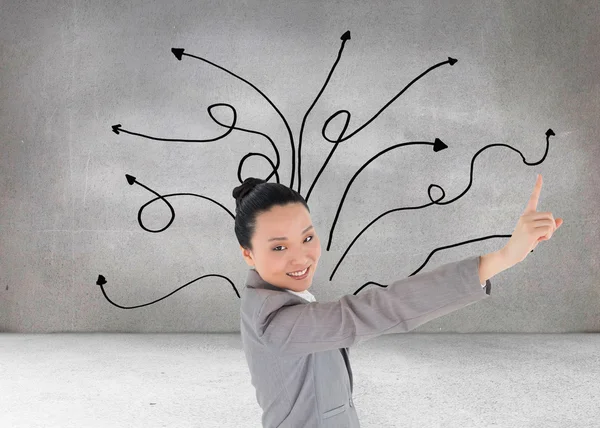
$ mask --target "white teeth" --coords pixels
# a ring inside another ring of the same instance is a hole
[[[308,268],[304,269],[306,270],[299,272],[301,273],[288,273],[288,275],[293,276],[300,276],[304,275],[307,272]]]

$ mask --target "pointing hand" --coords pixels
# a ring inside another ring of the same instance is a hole
[[[554,233],[563,223],[563,218],[554,219],[551,212],[537,212],[537,206],[542,186],[542,176],[538,174],[535,187],[522,216],[521,216],[513,233],[507,244],[500,251],[511,266],[524,260],[531,251],[537,246],[539,242],[550,239]]]

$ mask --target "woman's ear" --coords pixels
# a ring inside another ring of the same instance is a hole
[[[246,249],[245,249],[240,245],[241,252],[244,259],[249,266],[253,267],[254,265],[254,263],[252,255],[250,251]]]

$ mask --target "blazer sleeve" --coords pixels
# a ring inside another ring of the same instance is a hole
[[[356,295],[348,294],[333,302],[314,302],[289,305],[288,293],[277,293],[266,298],[255,315],[255,329],[260,340],[270,351],[280,355],[304,354],[349,347],[383,334],[408,332],[427,322],[489,297],[492,283],[487,279],[483,289],[479,279],[480,256],[473,256],[459,261],[445,264],[429,272],[424,272],[396,281],[385,287],[375,287]]]

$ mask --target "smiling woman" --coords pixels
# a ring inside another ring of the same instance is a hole
[[[309,288],[321,254],[320,240],[312,223],[309,207],[303,197],[294,190],[278,183],[268,183],[258,178],[247,178],[242,185],[235,188],[232,195],[236,198],[236,208],[235,231],[244,258],[247,264],[255,269],[264,280],[277,287],[301,293]]]
[[[249,269],[245,286],[241,292],[240,329],[243,348],[258,402],[263,411],[262,427],[295,426],[359,428],[360,424],[352,396],[353,380],[348,348],[378,335],[407,332],[426,322],[488,297],[492,286],[488,279],[485,292],[479,280],[480,257],[476,256],[443,265],[431,271],[395,281],[385,288],[372,288],[358,295],[348,294],[334,301],[319,303],[309,291],[321,254],[321,246],[305,200],[296,191],[278,183],[268,183],[261,179],[248,178],[232,192],[237,201],[235,231],[245,262],[255,269]],[[305,270],[301,277],[293,274]]]

